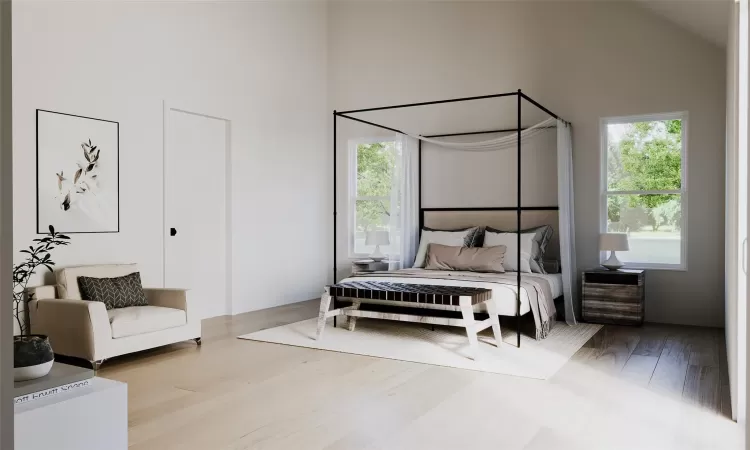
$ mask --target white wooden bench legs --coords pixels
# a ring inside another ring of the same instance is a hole
[[[354,331],[355,329],[356,324],[357,316],[350,315],[346,314],[348,315],[348,320],[347,327],[349,331]],[[354,300],[350,309],[351,310],[358,310],[362,302]]]
[[[343,315],[347,316],[349,315],[349,311],[358,309],[360,305],[360,301],[355,301],[352,306],[349,306],[328,311],[329,310],[332,298],[328,287],[326,287],[321,299],[317,324],[317,329],[316,340],[321,338],[328,318]],[[356,324],[356,317],[349,317],[348,330],[353,331]]]
[[[486,300],[485,305],[490,319],[494,337],[496,342],[496,346],[500,349],[502,342],[502,336],[497,305],[494,299],[491,299],[487,301]]]
[[[502,337],[497,307],[494,299],[489,299],[484,302],[486,306],[489,318],[481,321],[475,321],[471,296],[459,297],[459,304],[462,315],[462,319],[433,316],[428,316],[360,310],[361,300],[352,299],[352,306],[330,310],[331,297],[329,288],[326,288],[321,298],[317,327],[317,339],[321,339],[328,318],[342,315],[348,317],[348,331],[355,331],[357,317],[373,318],[399,321],[465,327],[469,342],[471,358],[476,359],[479,348],[477,333],[487,328],[492,327],[496,346],[500,347],[502,343]],[[420,307],[416,303],[414,307]]]
[[[329,288],[325,286],[324,291],[321,297],[318,320],[317,325],[317,335],[316,339],[320,339],[324,330],[329,311],[331,301],[331,297],[329,293]]]
[[[478,355],[478,342],[477,333],[491,326],[492,328],[496,346],[500,349],[502,342],[502,337],[497,308],[494,299],[490,299],[484,302],[488,313],[489,318],[479,322],[475,321],[473,308],[470,297],[461,297],[459,301],[463,319],[462,323],[466,330],[470,346],[471,358],[476,359]]]
[[[460,297],[460,307],[463,319],[463,324],[465,328],[469,342],[470,350],[472,359],[476,359],[478,354],[478,344],[476,322],[475,323],[473,308],[471,304],[471,297]]]

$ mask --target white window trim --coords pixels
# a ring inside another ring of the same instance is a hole
[[[349,194],[348,209],[347,213],[348,217],[348,255],[350,260],[367,258],[370,254],[368,253],[354,253],[355,241],[356,203],[357,199],[366,200],[386,200],[390,201],[390,197],[372,196],[367,196],[357,197],[357,149],[360,144],[371,144],[391,141],[398,142],[400,137],[396,135],[391,136],[380,136],[350,139],[348,143],[348,190]]]
[[[639,269],[651,269],[681,271],[687,271],[688,213],[688,140],[689,116],[687,110],[677,112],[602,118],[600,124],[600,233],[607,233],[607,200],[608,194],[618,194],[622,195],[635,194],[680,194],[681,204],[681,253],[680,264],[632,263],[626,263],[626,268]],[[669,120],[676,119],[682,120],[681,179],[681,190],[630,191],[607,191],[607,185],[607,125],[614,124]],[[600,263],[606,260],[606,252],[599,251]]]

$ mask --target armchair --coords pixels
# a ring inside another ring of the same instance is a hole
[[[89,360],[96,370],[105,359],[121,355],[191,339],[201,344],[201,323],[190,303],[187,290],[144,288],[149,306],[137,306],[107,310],[104,304],[100,302],[82,300],[77,281],[78,276],[103,277],[115,277],[124,276],[138,271],[137,264],[122,265],[103,265],[71,267],[56,271],[56,285],[30,288],[29,292],[34,298],[28,303],[31,333],[47,335],[55,353]]]

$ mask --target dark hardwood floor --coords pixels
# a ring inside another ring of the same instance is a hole
[[[572,359],[660,393],[679,398],[686,402],[731,418],[731,412],[724,329],[647,323],[640,327],[605,325]]]

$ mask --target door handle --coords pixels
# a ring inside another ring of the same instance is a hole
[[[746,260],[747,242],[748,238],[744,238],[742,243],[741,260],[741,264],[742,270],[747,276]]]
[[[170,236],[176,236],[177,232],[176,228],[170,228]]]

